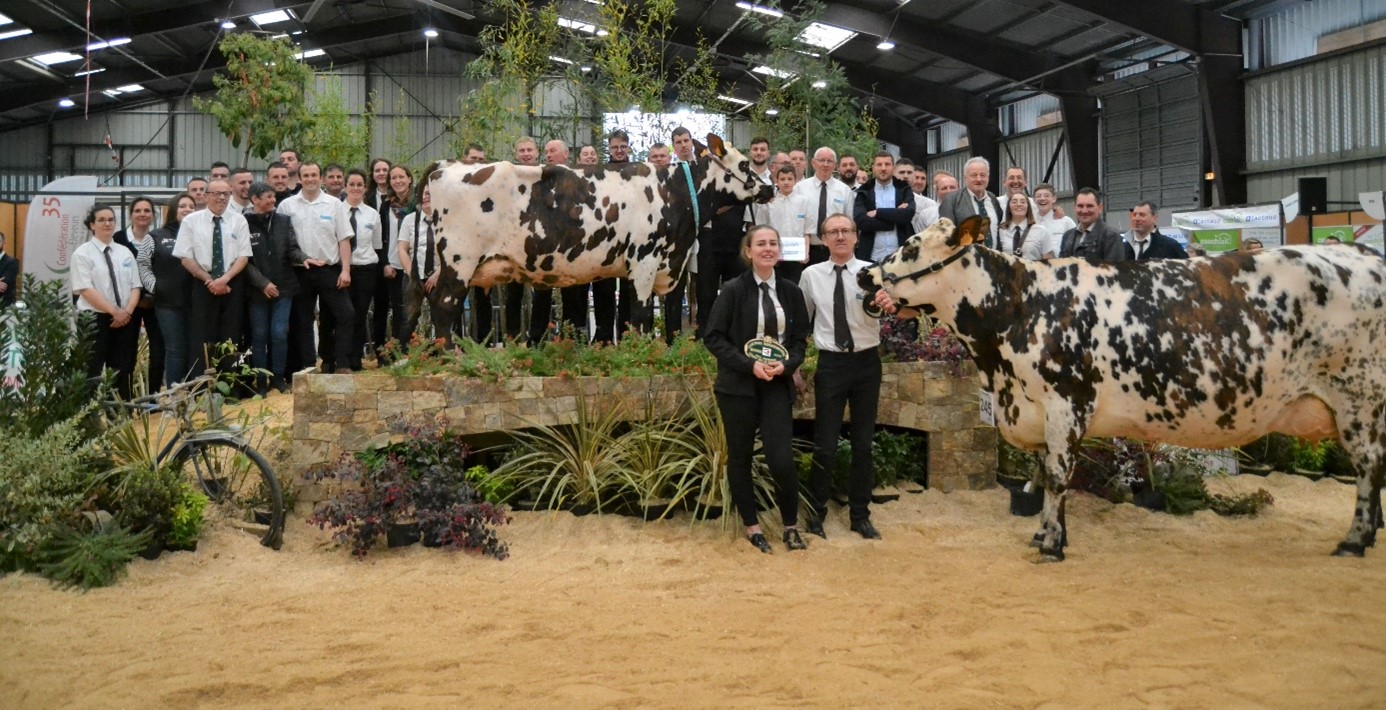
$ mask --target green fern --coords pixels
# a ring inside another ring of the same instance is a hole
[[[127,563],[149,544],[152,534],[149,530],[135,535],[117,523],[104,528],[99,528],[89,533],[84,533],[69,527],[56,528],[39,549],[39,572],[61,588],[79,588],[86,590],[110,585],[124,574]]]

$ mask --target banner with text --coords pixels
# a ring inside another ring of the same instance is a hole
[[[82,224],[87,212],[95,204],[96,176],[70,176],[49,183],[32,199],[26,222],[24,259],[25,271],[42,280],[62,279],[65,291],[70,289],[70,256],[87,238],[87,230]]]
[[[1171,213],[1172,226],[1191,232],[1207,230],[1234,230],[1252,228],[1279,228],[1281,224],[1281,202],[1231,208],[1220,208],[1204,210]]]

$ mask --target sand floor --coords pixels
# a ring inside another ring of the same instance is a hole
[[[505,562],[414,547],[355,560],[301,520],[293,524],[279,553],[228,527],[211,530],[197,551],[135,561],[119,585],[85,594],[53,590],[39,577],[12,574],[0,583],[0,707],[621,707],[808,706],[955,707],[1386,707],[1386,547],[1357,560],[1329,557],[1352,512],[1352,487],[1277,474],[1219,481],[1230,489],[1266,486],[1278,499],[1270,512],[1257,519],[1228,519],[1205,513],[1182,519],[1079,495],[1070,502],[1071,545],[1067,563],[1039,565],[1027,543],[1039,519],[1009,516],[1005,491],[911,494],[874,512],[885,540],[868,542],[846,531],[845,511],[828,522],[829,541],[812,538],[809,551],[763,556],[719,524],[643,523],[628,518],[520,513],[504,531],[513,555]]]

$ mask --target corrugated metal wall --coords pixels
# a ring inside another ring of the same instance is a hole
[[[1297,191],[1298,177],[1327,176],[1329,200],[1356,202],[1358,193],[1386,189],[1386,70],[1386,46],[1378,45],[1248,77],[1246,86],[1248,125],[1247,137],[1249,201],[1258,202],[1278,200]]]
[[[941,170],[946,171],[957,177],[960,185],[963,181],[963,166],[971,156],[969,149],[963,149],[932,156],[926,164],[931,175]],[[932,182],[929,190],[932,195]]]
[[[1035,130],[1038,126],[1038,118],[1042,115],[1060,110],[1060,103],[1057,97],[1047,94],[1040,94],[998,109],[1003,119],[1000,125],[1008,129],[1007,133],[1015,135]]]
[[[1268,67],[1313,56],[1317,53],[1318,38],[1326,34],[1356,27],[1386,18],[1386,3],[1381,0],[1316,0],[1312,2],[1298,2],[1287,5],[1285,9],[1269,16],[1250,20],[1251,36],[1258,37],[1262,47],[1248,47],[1249,53],[1254,53],[1260,66]]]
[[[1201,200],[1202,130],[1196,76],[1186,75],[1154,82],[1137,78],[1132,81],[1133,89],[1104,96],[1101,124],[1103,189],[1109,222],[1115,227],[1126,228],[1126,210],[1140,200],[1153,200],[1163,210],[1198,206]]]
[[[1003,165],[993,167],[999,174],[1004,175],[1004,169],[1013,166],[1025,169],[1030,189],[1045,181],[1045,174],[1063,132],[1062,126],[1055,126],[1014,136],[1003,140],[1000,152]],[[1047,181],[1056,188],[1058,197],[1071,196],[1073,189],[1072,169],[1067,143],[1060,152],[1052,173]]]

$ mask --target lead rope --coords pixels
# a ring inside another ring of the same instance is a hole
[[[689,190],[695,218],[695,233],[701,229],[700,209],[698,203],[698,197],[695,191],[691,175],[691,168],[688,167],[689,163],[685,161],[681,163],[686,180]]]

